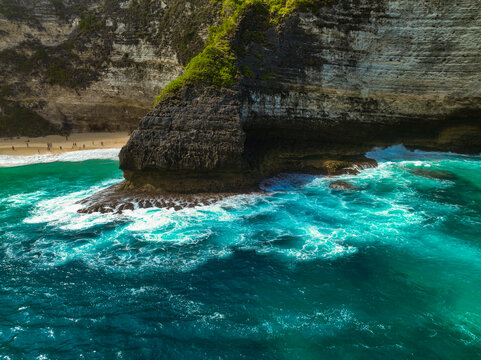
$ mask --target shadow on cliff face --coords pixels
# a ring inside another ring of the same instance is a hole
[[[238,65],[243,75],[241,83],[248,87],[256,87],[278,88],[283,84],[309,85],[307,73],[314,68],[322,72],[324,65],[337,67],[341,69],[346,67],[355,68],[365,54],[357,48],[353,34],[357,32],[375,33],[377,29],[377,24],[386,18],[387,1],[345,0],[325,0],[318,3],[317,8],[295,13],[286,18],[279,24],[273,24],[270,20],[269,9],[263,4],[259,3],[248,8],[237,28],[236,36],[233,40],[232,45],[236,52]],[[335,39],[327,40],[318,35],[323,32],[330,31],[334,34]],[[338,53],[333,58],[331,50]],[[344,79],[346,83],[350,79]]]
[[[380,122],[376,124],[345,120],[340,123],[331,122],[327,119],[314,125],[305,119],[284,123],[284,127],[269,126],[274,124],[266,118],[247,121],[244,129],[246,136],[244,156],[247,162],[264,176],[272,176],[279,172],[298,172],[334,175],[349,172],[354,167],[360,168],[374,166],[363,155],[373,147],[386,146],[403,143],[407,148],[431,151],[447,151],[470,154],[477,154],[481,152],[481,109],[461,109],[442,117],[436,118],[429,116],[388,123]],[[257,124],[264,124],[264,127]]]
[[[243,155],[247,163],[266,177],[281,171],[288,171],[331,174],[339,172],[322,164],[326,161],[365,162],[364,153],[374,146],[387,146],[400,143],[412,148],[470,153],[481,152],[481,98],[447,97],[446,101],[454,103],[439,111],[433,109],[443,104],[442,96],[423,99],[423,93],[417,99],[404,88],[401,81],[391,85],[401,93],[378,96],[364,89],[367,85],[355,78],[366,64],[368,48],[362,49],[357,39],[369,35],[374,43],[382,27],[396,14],[388,11],[387,1],[372,2],[353,0],[347,1],[329,2],[314,14],[295,14],[275,28],[265,20],[266,15],[259,11],[248,16],[241,22],[236,39],[240,68],[246,70],[240,82],[242,86],[243,128],[246,138]],[[429,54],[439,52],[439,34],[435,34],[426,49]],[[421,56],[421,70],[434,66]],[[377,49],[379,58],[378,63],[383,59],[383,52]],[[404,8],[400,10],[410,14],[413,9]],[[414,42],[406,46],[418,46]],[[399,53],[399,62],[404,54]],[[444,53],[450,49],[444,46]]]

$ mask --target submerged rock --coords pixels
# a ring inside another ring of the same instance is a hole
[[[329,188],[339,190],[351,190],[355,187],[353,185],[347,182],[341,181],[336,181],[329,184]]]
[[[426,168],[416,168],[408,170],[413,174],[419,176],[433,179],[444,180],[452,180],[456,178],[456,177],[453,173],[449,171],[432,169]]]

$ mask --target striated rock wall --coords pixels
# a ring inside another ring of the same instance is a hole
[[[149,184],[167,191],[179,191],[175,177],[194,172],[237,174],[251,185],[261,177],[284,171],[335,173],[352,170],[352,164],[373,165],[361,155],[370,147],[401,142],[413,147],[464,152],[481,152],[481,4],[475,0],[383,0],[374,2],[369,0],[340,0],[328,2],[315,12],[295,13],[276,26],[268,22],[268,14],[248,12],[238,25],[232,47],[236,50],[238,67],[243,76],[231,90],[229,112],[235,114],[226,123],[221,110],[209,111],[224,101],[224,97],[207,93],[202,85],[187,85],[179,92],[163,100],[155,111],[145,118],[121,153],[121,166],[130,185],[137,186]],[[219,124],[225,124],[231,129],[228,138],[236,151],[225,150],[225,129],[220,129]],[[205,185],[197,178],[184,189],[204,191]],[[215,161],[228,154],[229,162]],[[237,187],[236,183],[223,182],[227,186]]]
[[[44,123],[44,132],[123,130],[135,128],[142,116],[152,109],[155,98],[165,85],[182,73],[185,64],[202,48],[207,35],[207,27],[216,21],[217,5],[207,0],[138,0],[120,1],[86,0],[0,0],[0,81],[2,88],[0,92],[0,136],[38,133],[38,128],[29,127],[30,121],[21,117],[32,117]]]
[[[258,89],[249,92],[248,108],[251,113],[250,126],[262,126],[263,122],[286,118],[317,119],[313,125],[323,128],[327,125],[347,122],[390,125],[407,121],[441,121],[460,112],[476,112],[480,109],[481,92],[481,4],[473,0],[452,1],[399,1],[358,1],[340,1],[338,5],[324,8],[317,14],[300,14],[289,19],[280,33],[272,36],[270,40],[275,47],[259,49],[256,54],[270,60],[264,61],[265,71],[274,73],[271,80],[262,82]],[[255,61],[246,57],[243,62],[249,63]]]

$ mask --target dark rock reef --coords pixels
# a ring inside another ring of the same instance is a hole
[[[78,211],[78,213],[88,214],[93,213],[111,213],[122,214],[124,211],[133,210],[137,208],[161,208],[177,210],[185,208],[212,204],[232,194],[214,193],[190,194],[160,193],[152,188],[145,187],[140,189],[133,189],[126,187],[124,183],[120,183],[111,186],[80,201],[79,204],[83,206]]]
[[[127,188],[153,187],[162,192],[202,192],[242,190],[255,187],[260,179],[281,172],[297,172],[323,174],[354,173],[363,167],[375,165],[375,161],[365,158],[363,154],[373,146],[385,146],[402,142],[407,146],[428,150],[442,150],[469,153],[481,152],[481,5],[475,0],[442,1],[420,0],[340,0],[324,2],[313,11],[296,11],[277,24],[267,21],[269,14],[256,8],[254,13],[247,11],[236,26],[236,33],[229,41],[236,54],[236,65],[241,74],[235,85],[228,89],[202,84],[186,84],[179,90],[162,98],[158,106],[143,119],[120,154],[120,166],[125,175]]]

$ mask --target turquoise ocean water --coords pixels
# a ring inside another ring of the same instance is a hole
[[[354,191],[329,190],[333,178],[293,175],[282,175],[264,182],[265,194],[235,196],[209,206],[181,210],[141,209],[115,214],[78,214],[78,200],[122,179],[117,161],[110,159],[55,162],[0,168],[0,359],[136,359],[140,358],[195,359],[481,359],[481,158],[446,154],[410,152],[399,146],[368,154],[379,159],[379,168],[363,170],[360,175],[334,178],[354,184]]]

